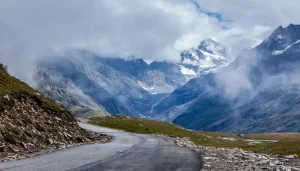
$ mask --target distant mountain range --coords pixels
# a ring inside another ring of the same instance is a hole
[[[177,89],[154,108],[154,112],[164,119],[187,128],[208,131],[220,131],[240,133],[286,132],[296,132],[300,131],[300,86],[299,72],[300,64],[300,25],[294,25],[292,24],[285,28],[279,26],[269,37],[256,47],[250,50],[245,51],[233,62],[217,73],[210,73],[191,80],[184,86]],[[164,116],[161,114],[168,114]],[[175,120],[173,116],[176,116]]]
[[[149,65],[141,59],[128,60],[117,58],[100,57],[91,52],[80,50],[71,50],[50,61],[41,61],[38,67],[37,82],[37,88],[47,95],[63,104],[71,110],[75,116],[88,116],[123,113],[128,115],[172,122],[189,129],[208,131],[218,131],[240,133],[287,132],[300,131],[300,80],[298,75],[300,66],[300,25],[291,24],[285,28],[280,26],[267,38],[255,48],[243,51],[233,62],[228,56],[226,48],[215,41],[210,39],[201,42],[197,48],[187,49],[180,54],[181,63],[152,61]]]
[[[198,48],[185,50],[181,54],[181,62],[178,63],[163,61],[164,62],[154,61],[148,65],[143,59],[136,59],[128,60],[120,58],[108,57],[101,57],[91,52],[84,50],[70,50],[63,52],[55,58],[51,58],[51,60],[44,60],[39,63],[37,67],[38,72],[36,76],[36,88],[55,100],[63,104],[77,116],[98,116],[110,114],[125,114],[138,117],[149,117],[153,115],[153,109],[159,102],[176,89],[183,86],[191,79],[210,72],[214,72],[230,63],[225,47],[210,39],[201,42]]]

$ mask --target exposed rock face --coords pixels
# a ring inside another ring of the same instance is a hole
[[[46,68],[39,68],[38,77],[35,78],[37,83],[36,88],[43,92],[46,95],[56,101],[61,103],[71,111],[74,116],[82,117],[86,115],[89,116],[102,116],[108,114],[104,109],[104,107],[96,103],[70,80],[67,78],[60,77],[58,73],[56,72],[54,68],[50,69]]]
[[[250,171],[257,170],[274,171],[272,170],[279,171],[298,171],[300,167],[300,160],[294,155],[292,155],[281,158],[270,156],[265,154],[261,154],[249,152],[237,148],[231,149],[224,148],[208,147],[198,146],[191,142],[189,138],[173,138],[177,145],[187,147],[195,150],[199,152],[203,159],[204,164],[202,170],[211,171],[217,171],[222,170],[227,171],[231,171],[235,170],[240,171]]]
[[[37,152],[43,149],[46,149],[52,146],[56,147],[65,146],[81,143],[87,143],[98,140],[101,142],[108,140],[106,135],[96,135],[85,130],[79,127],[76,120],[72,116],[63,106],[52,101],[18,80],[8,75],[1,65],[0,70],[0,118],[0,158],[11,156]]]
[[[168,80],[162,72],[147,72],[145,80],[150,79],[159,78],[154,81],[155,85],[146,84],[145,81],[140,79],[145,68],[135,67],[144,63],[138,61],[127,61],[123,59],[109,58],[102,58],[90,52],[82,52],[80,51],[78,56],[67,53],[66,55],[55,60],[43,61],[38,65],[37,83],[36,88],[50,97],[60,102],[73,111],[74,106],[89,109],[93,111],[106,111],[111,114],[120,114],[120,113],[139,117],[142,115],[147,115],[150,110],[152,105],[163,95],[159,95],[154,88],[156,88],[162,91],[165,81]],[[136,70],[132,70],[133,66]]]

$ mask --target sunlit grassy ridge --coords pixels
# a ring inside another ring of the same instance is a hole
[[[193,131],[187,130],[173,124],[157,121],[137,118],[133,118],[125,116],[118,115],[118,116],[95,118],[90,118],[89,123],[93,124],[112,128],[119,129],[131,132],[145,134],[162,134],[170,136],[181,137],[189,137],[195,144],[205,146],[223,147],[228,148],[233,148],[237,147],[246,150],[260,153],[275,154],[283,155],[296,154],[300,157],[300,134],[269,134],[249,135],[241,137],[233,134],[212,132],[207,132]],[[253,145],[249,145],[249,142],[246,140],[280,140],[277,142],[263,142],[259,144]],[[227,140],[222,138],[233,138],[235,141]]]

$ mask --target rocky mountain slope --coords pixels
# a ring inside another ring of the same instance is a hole
[[[45,149],[56,144],[61,144],[70,145],[76,143],[90,142],[98,139],[103,140],[107,137],[96,136],[82,129],[78,125],[76,121],[66,109],[61,105],[51,100],[30,87],[26,84],[9,75],[3,65],[0,65],[0,114],[1,118],[0,123],[0,156],[1,158],[16,154],[34,153],[42,149]]]
[[[208,40],[201,43],[197,49],[192,49],[182,52],[180,63],[168,62],[160,62],[154,61],[148,65],[143,59],[135,59],[127,60],[119,58],[107,57],[101,57],[91,52],[83,50],[69,50],[64,52],[53,59],[41,61],[37,67],[38,72],[36,76],[36,88],[50,97],[66,106],[76,116],[95,116],[120,113],[140,117],[149,117],[153,115],[153,109],[164,97],[185,84],[191,79],[196,77],[206,72],[210,72],[215,71],[218,67],[222,67],[229,63],[225,47],[212,40]]]
[[[138,75],[135,78],[130,71],[131,67],[135,62],[116,59],[112,59],[116,62],[126,63],[125,64],[114,66],[110,66],[111,59],[108,58],[101,58],[89,52],[79,52],[77,51],[75,56],[72,51],[71,54],[66,54],[53,60],[45,61],[41,62],[38,67],[37,84],[37,88],[52,98],[59,101],[71,110],[75,107],[78,108],[87,108],[93,111],[105,111],[112,114],[122,113],[134,116],[141,116],[149,111],[153,103],[162,95],[152,94],[142,82],[135,79]],[[124,68],[116,68],[120,66]]]
[[[284,132],[298,132],[300,127],[299,98],[299,81],[298,76],[300,63],[299,52],[300,26],[292,24],[285,28],[280,27],[273,32],[268,38],[255,48],[245,51],[232,63],[217,73],[211,73],[189,81],[185,86],[176,90],[168,97],[158,104],[154,110],[158,113],[167,113],[167,119],[174,119],[173,122],[187,128],[200,130],[221,131],[243,133]],[[175,120],[172,116],[176,116]]]

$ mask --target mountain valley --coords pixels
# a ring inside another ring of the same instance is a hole
[[[189,129],[208,131],[220,131],[240,133],[289,132],[299,131],[300,118],[298,114],[299,84],[297,77],[299,65],[298,58],[299,52],[300,26],[292,24],[285,28],[280,26],[264,41],[255,48],[243,51],[233,62],[228,56],[226,48],[215,41],[210,39],[201,42],[197,48],[186,50],[181,53],[181,63],[177,63],[164,61],[160,62],[154,61],[148,65],[143,59],[132,59],[110,58],[100,57],[91,52],[80,50],[71,50],[52,61],[43,61],[38,65],[37,84],[37,89],[54,99],[62,103],[78,117],[121,114],[171,122]]]
[[[42,61],[38,64],[36,78],[36,88],[50,97],[66,106],[74,115],[79,117],[90,116],[102,116],[112,114],[125,114],[138,117],[154,117],[153,112],[154,107],[169,94],[186,83],[191,79],[206,73],[212,72],[227,65],[230,62],[225,47],[210,39],[202,42],[197,49],[192,49],[182,52],[180,63],[169,62],[165,61],[161,62],[154,61],[148,65],[143,59],[133,59],[129,60],[118,58],[101,57],[91,52],[83,50],[68,50],[51,60],[46,60]]]

